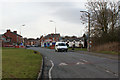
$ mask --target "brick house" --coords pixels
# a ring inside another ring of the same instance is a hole
[[[30,46],[34,46],[32,45],[37,46],[41,45],[40,44],[40,39],[38,37],[37,39],[31,38],[26,39],[28,38],[24,38],[24,42],[25,46],[29,45]]]
[[[10,45],[14,46],[17,45],[21,45],[19,44],[23,43],[23,39],[21,35],[17,34],[17,31],[15,31],[11,32],[11,30],[7,30],[4,34],[0,35],[2,36],[2,46],[4,47]]]
[[[56,42],[61,40],[60,34],[56,34],[52,33],[53,34],[49,34],[45,36],[41,36],[40,41],[41,48],[42,47],[48,47],[53,46],[53,48]]]

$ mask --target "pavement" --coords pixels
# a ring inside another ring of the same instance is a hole
[[[84,54],[87,52],[81,52],[83,51],[77,52],[70,51],[66,52],[55,52],[55,50],[54,49],[50,49],[37,47],[32,47],[29,49],[32,49],[38,51],[43,55],[44,59],[44,65],[43,74],[42,78],[118,78],[118,77],[120,73],[118,73],[118,63],[120,63],[116,58],[116,60],[114,59],[109,58],[100,56],[92,55],[88,54]]]

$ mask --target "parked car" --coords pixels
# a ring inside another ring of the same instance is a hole
[[[55,51],[59,52],[60,51],[66,51],[67,53],[68,49],[68,48],[65,42],[56,42],[55,47]]]

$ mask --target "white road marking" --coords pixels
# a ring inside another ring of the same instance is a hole
[[[84,62],[88,62],[89,61],[83,60]]]
[[[61,65],[67,65],[69,64],[63,63],[58,64]]]
[[[106,70],[106,72],[110,73],[110,71]]]
[[[78,62],[75,64],[79,65],[81,63]]]
[[[118,74],[115,74],[115,76],[118,76]]]
[[[89,62],[87,60],[81,59],[79,59],[85,62]]]
[[[85,64],[82,62],[80,62],[80,64]]]
[[[82,62],[78,62],[76,63],[77,65],[82,64],[86,64]]]
[[[54,64],[52,60],[50,60],[50,61],[52,65],[50,69],[49,70],[49,79],[51,79],[52,78],[51,73],[52,70],[54,66]]]
[[[106,70],[107,73],[111,73],[115,75],[116,76],[117,76],[119,75],[115,73],[115,74],[108,70]]]

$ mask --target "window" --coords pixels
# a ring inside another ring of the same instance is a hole
[[[64,43],[60,43],[57,45],[62,46],[66,46],[66,44]]]

